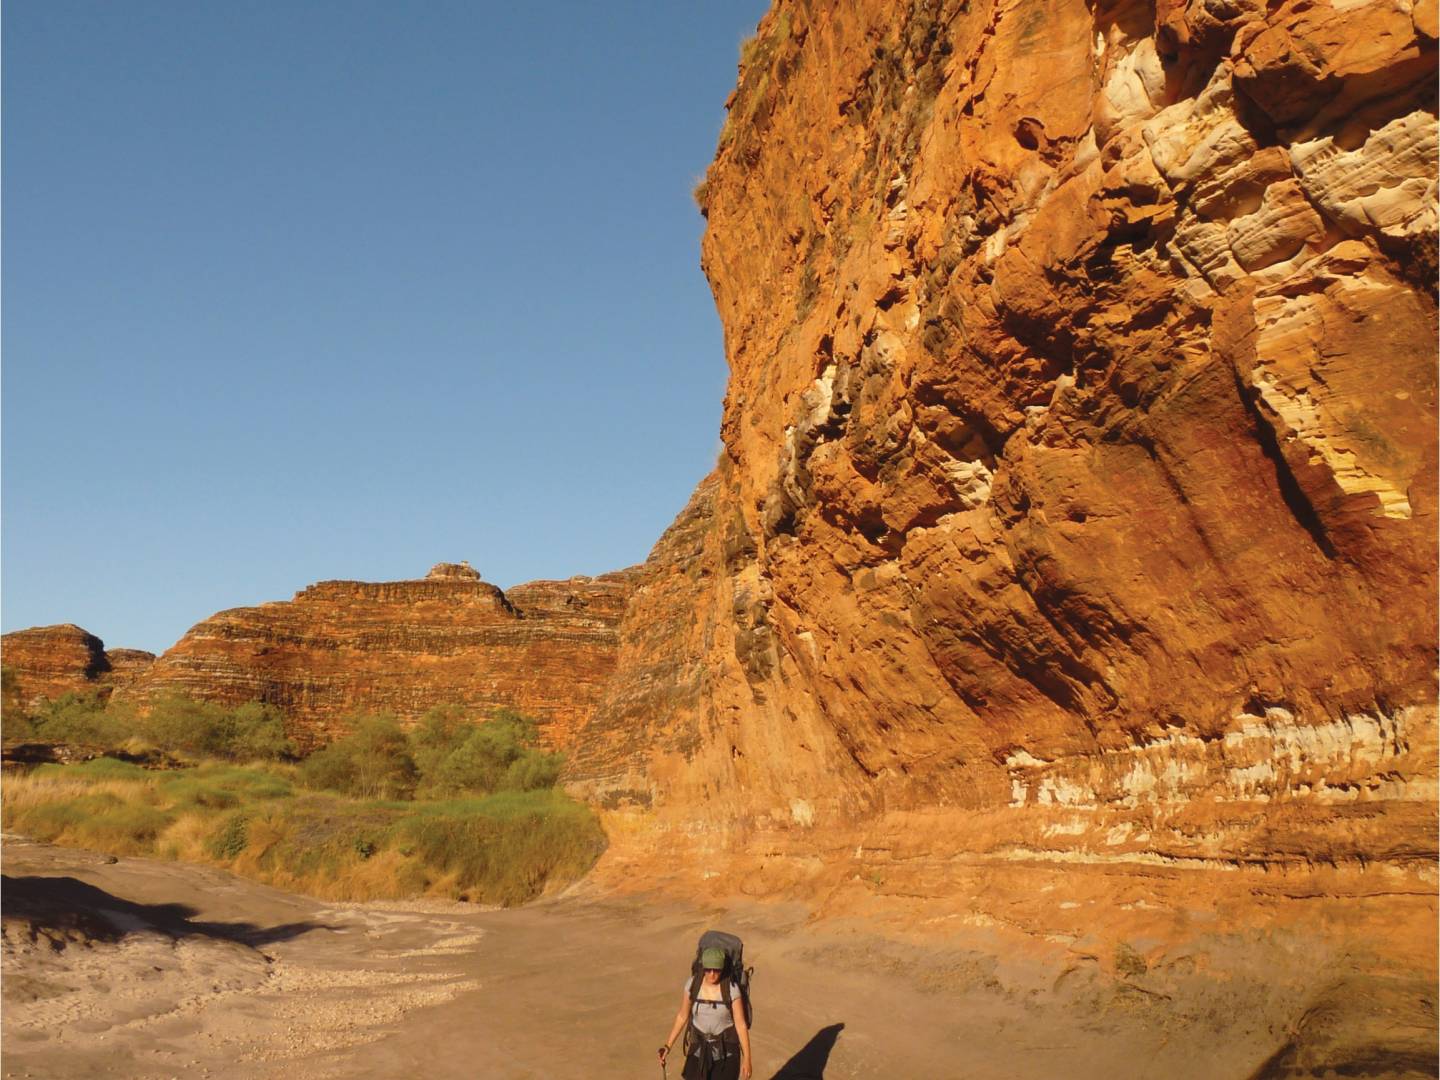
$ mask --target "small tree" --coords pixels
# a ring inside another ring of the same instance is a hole
[[[142,734],[158,747],[167,751],[209,756],[223,756],[228,726],[226,712],[221,706],[170,693],[154,701],[140,726]]]
[[[507,737],[507,733],[495,730],[488,725],[482,725],[471,732],[464,742],[440,762],[435,772],[434,783],[437,790],[446,793],[474,792],[483,794],[498,790],[508,767],[523,753],[522,749]]]
[[[470,729],[448,754],[437,757],[427,773],[427,786],[437,794],[475,793],[486,794],[501,790],[529,790],[552,786],[559,777],[561,755],[545,753],[533,747],[539,736],[534,720],[510,709],[501,709],[490,719]]]
[[[133,732],[126,721],[132,719],[120,709],[108,714],[104,703],[93,693],[86,694],[67,692],[54,701],[45,701],[32,720],[33,728],[39,737],[48,741],[105,746],[117,745]]]
[[[256,700],[239,706],[228,714],[224,740],[224,756],[242,760],[257,758],[275,759],[295,756],[295,744],[286,736],[282,714],[273,706]]]
[[[417,777],[415,765],[409,751],[409,743],[394,717],[387,715],[375,715],[356,718],[349,733],[309,757],[302,767],[302,777],[309,786],[328,788],[361,798],[402,799],[413,795]]]
[[[411,753],[424,788],[434,786],[441,763],[463,743],[474,727],[460,707],[450,705],[433,707],[422,716],[410,734]]]

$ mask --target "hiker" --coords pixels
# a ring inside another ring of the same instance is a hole
[[[677,1037],[689,1026],[686,1042],[689,1050],[682,1072],[683,1080],[750,1080],[752,1069],[749,1034],[740,984],[732,981],[727,992],[721,981],[728,962],[724,949],[712,947],[703,950],[700,959],[703,975],[700,980],[687,979],[682,990],[682,1000],[669,1036],[658,1052],[663,1067]]]

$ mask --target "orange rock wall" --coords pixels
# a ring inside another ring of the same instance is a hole
[[[390,712],[408,723],[436,705],[455,704],[480,713],[504,705],[540,719],[543,739],[551,746],[566,747],[577,724],[586,717],[615,664],[616,628],[634,575],[625,571],[589,578],[527,583],[505,592],[470,573],[454,575],[439,567],[426,579],[380,583],[329,581],[305,588],[291,600],[220,612],[192,628],[120,697],[145,702],[172,692],[231,705],[261,699],[282,709],[292,734],[305,746],[324,742],[343,730],[345,720],[358,713]]]
[[[702,254],[724,328],[729,367],[721,464],[651,556],[621,629],[620,669],[581,739],[573,783],[615,811],[604,877],[618,887],[674,871],[701,891],[718,862],[742,891],[852,905],[990,903],[979,881],[1013,877],[1017,866],[1163,877],[1174,868],[1267,869],[1266,889],[1303,894],[1317,864],[1355,871],[1326,894],[1398,890],[1434,915],[1436,781],[1435,5],[1081,3],[1061,0],[823,4],[779,0],[746,48],[717,157],[698,192],[709,221]]]
[[[155,658],[152,653],[133,649],[105,649],[102,640],[72,623],[32,628],[5,634],[0,641],[0,660],[12,681],[6,695],[7,708],[12,702],[23,710],[35,709],[46,699],[54,700],[68,693],[95,693],[103,698],[138,678]]]

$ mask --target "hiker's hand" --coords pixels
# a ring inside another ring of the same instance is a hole
[[[742,1080],[750,1080],[752,1073],[751,1061],[747,1058],[742,1059],[740,1074]]]
[[[658,1048],[658,1056],[661,1064],[664,1065],[666,1062],[670,1048],[667,1044]]]

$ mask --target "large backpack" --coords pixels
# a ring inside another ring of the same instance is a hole
[[[720,982],[724,1004],[733,1011],[731,982],[739,987],[747,1027],[753,1025],[753,1011],[750,994],[750,984],[754,968],[745,968],[743,958],[743,941],[734,935],[709,929],[699,939],[691,969],[691,977],[688,988],[690,1006],[692,1011],[703,976],[701,957],[706,948],[719,948],[725,953],[726,959]]]

